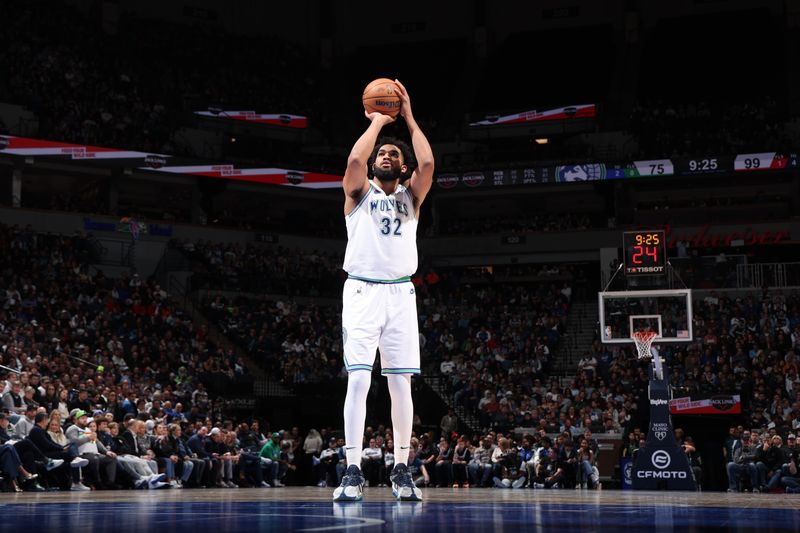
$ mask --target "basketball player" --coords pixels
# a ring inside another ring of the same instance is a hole
[[[404,86],[396,81],[401,102],[400,114],[404,118],[410,134],[413,150],[399,140],[377,140],[381,129],[396,119],[380,113],[365,113],[371,123],[352,148],[343,180],[345,198],[344,209],[348,238],[343,268],[349,275],[344,285],[342,318],[344,363],[349,375],[344,410],[347,470],[333,496],[334,501],[361,501],[364,477],[360,469],[366,412],[366,403],[376,351],[380,347],[382,373],[387,379],[391,399],[395,446],[395,465],[390,476],[394,496],[399,500],[421,501],[422,493],[415,486],[407,466],[412,431],[413,409],[411,391],[411,375],[420,373],[420,354],[415,289],[409,278],[417,269],[416,233],[420,207],[431,187],[434,163],[431,147],[413,116],[409,96]]]

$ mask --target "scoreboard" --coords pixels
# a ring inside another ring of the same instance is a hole
[[[760,152],[731,155],[702,155],[695,157],[683,157],[623,162],[618,164],[600,163],[581,163],[573,165],[550,166],[522,165],[515,168],[480,170],[466,172],[437,174],[434,181],[440,189],[488,187],[522,186],[543,183],[559,183],[640,178],[647,177],[730,175],[748,172],[771,171],[775,172],[800,170],[800,156],[796,153]]]
[[[664,274],[666,265],[665,232],[661,230],[651,230],[649,231],[629,231],[623,232],[623,251],[625,275],[659,275]]]

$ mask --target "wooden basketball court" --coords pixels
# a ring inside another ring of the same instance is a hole
[[[388,488],[366,488],[363,502],[344,504],[331,502],[331,488],[287,487],[278,489],[227,489],[5,494],[1,531],[47,532],[82,531],[89,532],[110,531],[121,533],[130,531],[195,532],[316,531],[429,531],[434,532],[555,530],[560,531],[724,531],[795,532],[800,530],[800,495],[729,493],[642,492],[613,490],[597,491],[523,489],[426,489],[423,503],[396,502]]]

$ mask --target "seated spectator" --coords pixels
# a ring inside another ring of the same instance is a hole
[[[177,464],[176,472],[180,477],[180,482],[183,487],[193,484],[193,486],[200,486],[202,482],[205,465],[204,461],[193,454],[182,437],[183,430],[180,424],[173,423],[168,426],[168,437],[172,445],[175,450],[179,460]]]
[[[140,449],[141,437],[145,436],[146,429],[144,421],[132,418],[127,429],[119,433],[119,427],[116,423],[109,426],[116,445],[116,450],[118,465],[127,472],[133,482],[135,488],[158,489],[169,486],[166,482],[166,475],[154,471],[149,460],[144,459],[147,455],[147,450]]]
[[[239,488],[233,481],[233,470],[235,459],[225,442],[225,435],[219,427],[214,427],[210,431],[205,443],[205,448],[212,458],[219,461],[220,467],[219,477],[214,480],[214,486],[218,488]]]
[[[14,433],[21,438],[27,437],[30,431],[34,426],[34,420],[36,415],[39,410],[37,404],[25,404],[23,415],[14,426]]]
[[[192,454],[192,456],[201,460],[205,463],[203,470],[205,474],[201,482],[201,487],[211,486],[215,486],[220,476],[221,464],[219,460],[213,457],[211,453],[207,450],[207,438],[209,431],[206,426],[202,426],[192,435],[188,439],[186,443],[187,447]]]
[[[379,485],[379,480],[383,480],[384,474],[382,471],[383,467],[383,450],[378,446],[375,438],[371,438],[367,447],[363,449],[362,454],[361,469],[367,482],[371,487]]]
[[[246,450],[241,447],[235,433],[231,431],[226,432],[225,441],[231,455],[236,458],[235,464],[237,467],[236,479],[242,473],[253,487],[269,487],[263,477],[263,471],[258,453]]]
[[[327,448],[323,449],[320,455],[320,463],[325,474],[324,478],[317,484],[320,486],[339,486],[341,479],[347,465],[343,463],[344,457],[344,439],[334,437],[330,437]]]
[[[268,482],[272,487],[283,487],[281,480],[286,473],[285,467],[282,468],[281,461],[280,433],[273,432],[269,441],[265,443],[259,453],[264,467],[268,474],[267,476]]]
[[[783,449],[783,439],[778,435],[765,438],[763,443],[757,452],[756,457],[756,466],[759,472],[759,480],[761,484],[759,488],[763,491],[770,491],[779,487],[783,467],[788,463],[789,459],[787,451]]]
[[[494,466],[495,475],[492,479],[496,488],[521,488],[525,483],[527,478],[523,470],[519,468],[520,464],[518,451],[508,438],[499,438],[499,444],[495,449],[492,456],[492,462]]]
[[[416,454],[416,449],[412,446],[409,450],[409,454],[407,464],[408,470],[416,487],[426,487],[430,485],[430,477],[424,464]]]
[[[48,414],[40,412],[36,414],[33,427],[28,437],[37,448],[45,455],[51,459],[57,459],[65,461],[59,468],[53,470],[50,480],[59,486],[61,490],[85,491],[92,490],[82,483],[80,469],[88,464],[87,460],[79,457],[76,446],[72,444],[60,445],[53,441],[46,429],[49,421]]]
[[[598,488],[599,478],[599,472],[597,471],[595,453],[590,447],[588,438],[581,438],[579,448],[577,452],[578,456],[578,466],[580,474],[580,488],[585,489],[591,489]]]
[[[116,454],[112,451],[106,449],[103,443],[99,441],[94,420],[88,423],[88,414],[78,408],[73,414],[72,418],[75,423],[67,428],[65,432],[66,439],[71,443],[77,446],[80,457],[88,461],[86,468],[87,476],[89,480],[89,486],[98,489],[106,489],[115,488],[117,465]]]
[[[179,457],[179,449],[177,440],[174,435],[170,435],[166,424],[162,422],[156,425],[152,446],[159,467],[159,471],[163,470],[166,477],[165,482],[169,484],[173,488],[182,488],[182,478],[177,477],[182,473],[185,473],[187,480],[194,466],[189,457],[184,454],[184,458]]]
[[[21,392],[21,386],[19,382],[16,381],[12,382],[8,391],[3,394],[2,399],[2,408],[11,416],[16,415],[12,421],[12,423],[16,423],[17,418],[25,415],[26,407]]]
[[[545,488],[550,488],[557,483],[556,474],[562,474],[558,470],[558,463],[559,455],[557,449],[553,447],[550,438],[545,436],[541,440],[542,445],[538,450],[536,455],[537,459],[534,464],[534,471],[532,479],[534,488],[540,489]]]
[[[496,447],[491,436],[487,435],[482,440],[480,446],[475,447],[472,457],[468,466],[469,482],[472,486],[479,487],[486,487],[493,476],[493,465],[492,460]]]
[[[453,482],[452,488],[469,488],[470,484],[467,472],[467,467],[472,459],[471,450],[466,438],[463,435],[458,437],[455,447],[453,451],[451,470],[451,478]]]
[[[759,445],[759,437],[754,433],[749,435],[749,441],[743,441],[741,447],[735,447],[732,459],[727,465],[727,471],[729,483],[728,492],[735,492],[739,490],[739,481],[742,475],[747,474],[753,491],[755,492],[759,491],[759,477],[758,470],[755,463],[757,452]]]
[[[0,445],[8,445],[13,446],[15,451],[20,458],[21,463],[27,472],[32,472],[43,477],[45,472],[55,469],[62,465],[65,461],[60,459],[54,460],[47,457],[33,443],[30,439],[20,439],[13,435],[9,434],[8,429],[13,427],[9,425],[9,417],[4,413],[0,412]],[[44,491],[37,481],[27,486],[23,486],[24,490],[39,491]]]
[[[693,474],[695,482],[698,488],[702,486],[704,480],[703,476],[702,459],[696,448],[692,436],[686,436],[681,447],[688,457]]]
[[[452,472],[453,450],[446,438],[442,437],[438,444],[436,456],[432,462],[435,472],[436,486],[441,487],[450,487],[452,480],[451,476]]]

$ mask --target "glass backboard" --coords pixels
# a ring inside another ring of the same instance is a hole
[[[598,297],[601,343],[633,343],[632,332],[646,330],[654,331],[658,334],[655,343],[673,343],[693,341],[691,289],[672,289],[666,290],[621,291],[598,292]]]

